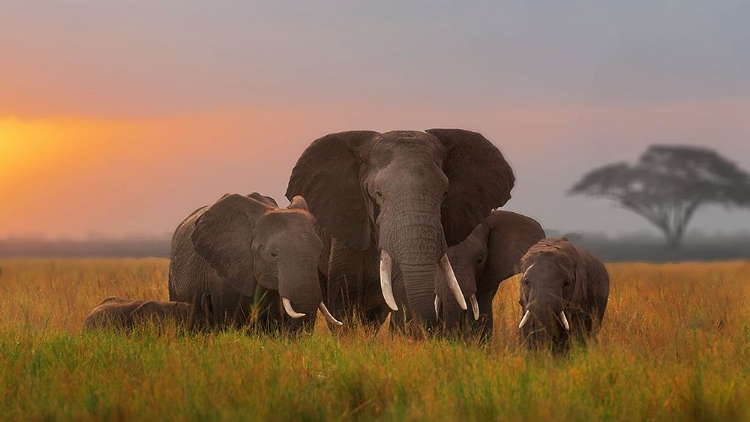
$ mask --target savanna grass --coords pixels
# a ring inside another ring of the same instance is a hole
[[[333,337],[321,318],[313,334],[292,338],[229,331],[205,334],[190,334],[173,325],[166,327],[143,326],[129,334],[104,331],[82,332],[83,317],[106,296],[167,300],[167,260],[144,260],[0,260],[0,417],[4,420],[377,420],[649,421],[654,420],[721,421],[750,420],[750,262],[663,265],[629,264],[607,265],[612,279],[611,298],[599,338],[586,348],[574,347],[568,357],[556,358],[547,353],[527,353],[518,345],[516,328],[520,317],[517,279],[504,282],[496,299],[496,330],[491,344],[480,346],[435,339],[419,342],[381,330],[376,335],[361,328]]]

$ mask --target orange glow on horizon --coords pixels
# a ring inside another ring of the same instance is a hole
[[[16,119],[1,119],[0,124],[0,197],[5,197],[35,180],[43,178],[60,171],[66,171],[69,164],[80,166],[94,157],[99,149],[97,139],[101,139],[108,131],[106,125],[98,124],[84,120],[36,120],[24,121]]]

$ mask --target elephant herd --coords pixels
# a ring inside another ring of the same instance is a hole
[[[609,279],[603,263],[566,239],[546,239],[540,223],[526,216],[496,209],[509,201],[515,180],[513,171],[497,147],[479,133],[456,129],[433,129],[425,131],[354,131],[329,134],[310,143],[293,168],[286,193],[291,205],[282,209],[273,198],[254,193],[249,195],[229,194],[189,215],[176,229],[172,240],[169,273],[169,302],[106,300],[87,318],[86,327],[102,326],[101,320],[128,327],[134,319],[158,319],[168,315],[196,327],[211,329],[252,325],[264,331],[300,332],[313,329],[319,310],[334,332],[356,326],[379,328],[390,314],[390,328],[417,337],[433,334],[489,339],[493,328],[492,302],[501,281],[521,272],[519,331],[524,342],[533,349],[544,343],[556,350],[566,350],[571,339],[583,340],[595,333],[603,318],[609,291]]]

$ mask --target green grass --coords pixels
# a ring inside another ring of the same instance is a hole
[[[666,265],[626,264],[608,265],[613,281],[611,298],[599,340],[587,348],[574,348],[567,358],[555,358],[545,353],[530,354],[519,348],[515,330],[519,316],[516,279],[505,282],[496,300],[496,328],[492,343],[483,348],[440,340],[415,341],[383,331],[374,336],[358,330],[343,336],[331,336],[321,319],[313,334],[295,339],[247,335],[235,331],[206,334],[185,334],[175,327],[160,330],[147,326],[130,334],[80,331],[86,313],[107,296],[166,299],[167,260],[0,260],[0,416],[4,420],[396,420],[639,421],[662,420],[715,421],[750,420],[750,308],[750,262]]]

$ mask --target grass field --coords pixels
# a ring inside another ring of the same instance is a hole
[[[167,259],[120,260],[24,260],[0,259],[0,420],[387,420],[640,421],[663,420],[718,421],[750,420],[750,262],[660,265],[630,264],[607,265],[612,279],[611,297],[598,342],[558,360],[544,353],[531,355],[518,347],[515,328],[518,324],[517,279],[505,281],[496,300],[496,331],[491,344],[483,348],[440,340],[416,342],[381,331],[375,337],[359,331],[342,337],[331,336],[321,319],[313,335],[295,339],[247,336],[237,332],[191,335],[172,328],[159,331],[150,326],[129,335],[106,332],[81,333],[84,316],[106,296],[167,300]]]

